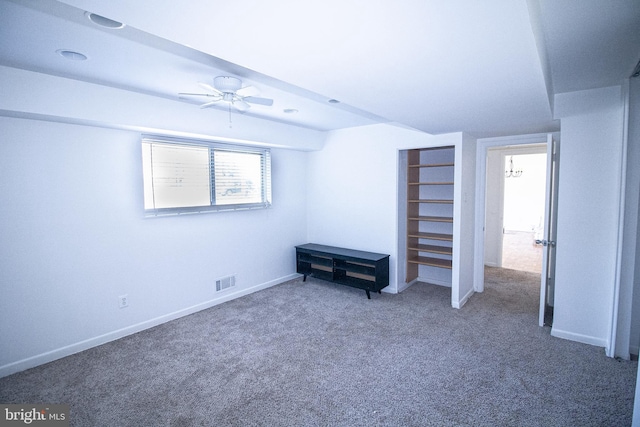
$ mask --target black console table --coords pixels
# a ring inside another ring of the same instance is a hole
[[[379,292],[389,284],[389,255],[309,243],[304,245],[296,246],[296,257],[297,273],[304,275],[303,282],[310,275],[317,278],[365,290],[368,298],[370,299],[370,291]]]

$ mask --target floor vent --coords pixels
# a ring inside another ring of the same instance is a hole
[[[233,276],[229,276],[222,278],[216,280],[216,291],[221,291],[231,287],[235,286],[235,276],[231,275]]]

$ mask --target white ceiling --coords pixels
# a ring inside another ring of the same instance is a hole
[[[192,0],[181,2],[169,0],[0,0],[0,64],[132,90],[181,101],[177,92],[201,92],[198,81],[211,82],[216,75],[235,75],[259,89],[261,96],[275,99],[273,107],[254,105],[247,114],[320,130],[328,130],[391,121],[433,134],[462,131],[481,137],[559,130],[559,124],[553,121],[549,94],[621,84],[630,75],[640,56],[640,0],[399,0],[304,0],[242,0],[232,1]],[[85,17],[86,10],[127,24],[121,31],[97,27]],[[87,61],[70,61],[54,53],[59,49],[75,50],[89,56]],[[297,108],[298,114],[284,114],[286,108]],[[341,101],[337,104],[327,103],[330,98]]]
[[[542,26],[547,40],[547,53],[552,67],[553,85],[555,93],[561,93],[617,85],[629,77],[640,58],[640,0],[541,0],[540,4],[543,18]]]

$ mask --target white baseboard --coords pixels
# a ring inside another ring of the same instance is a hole
[[[475,292],[474,289],[470,289],[464,297],[458,302],[452,302],[452,307],[458,309],[462,308]]]
[[[217,298],[180,310],[133,325],[63,347],[4,365],[0,367],[0,378],[53,361],[142,331],[159,325],[197,312],[240,297],[298,278],[299,274],[295,273],[248,288],[233,292],[225,293]]]
[[[419,277],[408,283],[403,283],[398,285],[398,293],[402,292],[418,282],[426,283],[451,288],[452,286],[450,282],[441,281],[432,279],[427,279]]]
[[[407,289],[418,281],[415,279],[408,283],[404,282],[398,284],[397,289],[398,287],[398,292],[396,293],[400,293]]]
[[[606,339],[565,331],[552,327],[551,331],[551,335],[555,337],[565,339],[582,343],[592,345],[599,347],[607,348],[608,344]]]
[[[446,287],[451,288],[453,283],[445,281],[429,278],[425,278],[419,277],[415,281]]]

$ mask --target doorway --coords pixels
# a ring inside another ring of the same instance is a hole
[[[484,265],[488,266],[540,273],[542,269],[542,246],[534,242],[541,239],[544,227],[546,175],[546,144],[532,144],[520,146],[502,146],[492,147],[487,150],[486,186],[485,195]]]
[[[553,274],[548,273],[554,269],[551,233],[554,231],[553,222],[554,177],[555,157],[551,155],[555,146],[551,134],[538,134],[512,137],[479,139],[477,144],[476,209],[476,233],[474,271],[474,288],[476,292],[484,292],[485,267],[502,267],[510,266],[510,252],[515,252],[514,258],[520,262],[524,259],[523,246],[530,250],[531,257],[537,262],[527,269],[534,269],[540,280],[539,326],[543,326],[546,310],[553,305]],[[525,173],[524,166],[530,160],[537,164],[543,159],[545,165],[541,168],[529,169],[529,180],[522,179]],[[528,188],[527,180],[534,184],[540,190]],[[543,192],[542,203],[538,203],[539,197],[533,194]],[[538,169],[542,171],[542,178],[537,178]],[[526,155],[544,155],[536,157],[518,157]],[[542,205],[542,214],[539,213],[537,205]],[[535,208],[531,208],[531,203],[536,204]],[[541,261],[537,263],[539,252]],[[537,246],[536,240],[543,244]]]
[[[546,161],[546,148],[542,147],[543,152],[524,154],[501,153],[504,161],[504,187],[503,198],[502,251],[501,268],[538,273],[542,272],[542,245],[535,242],[542,240],[544,224],[545,199]],[[526,150],[537,151],[534,146]]]

